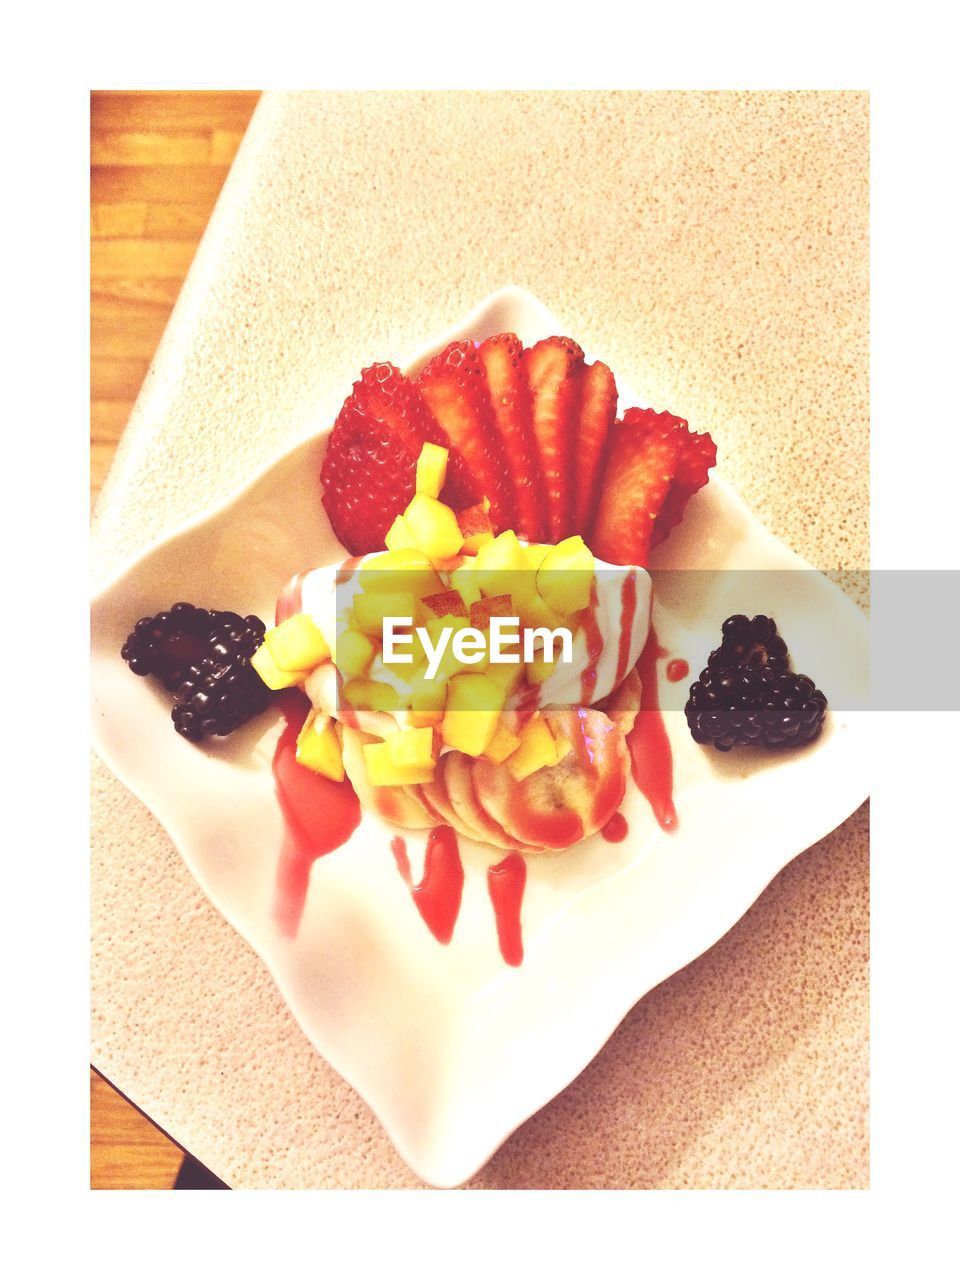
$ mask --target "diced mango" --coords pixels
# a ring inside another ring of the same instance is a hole
[[[456,514],[463,538],[463,551],[467,554],[475,555],[480,547],[492,541],[494,536],[493,528],[489,515],[489,502],[485,499],[482,503],[457,511]]]
[[[413,675],[410,684],[410,719],[415,726],[432,726],[439,725],[442,719],[447,697],[447,680],[439,675],[431,679],[427,679],[424,666]]]
[[[568,624],[566,619],[546,604],[535,588],[526,599],[522,601],[518,609],[518,614],[523,625],[527,627],[546,627],[552,630]]]
[[[542,650],[536,653],[533,660],[526,664],[527,679],[531,684],[541,685],[552,675],[557,668],[557,659],[560,654],[560,646],[554,646],[555,661],[547,661]]]
[[[416,541],[412,531],[402,515],[398,515],[394,520],[385,537],[385,545],[389,550],[416,549]]]
[[[506,699],[515,691],[524,676],[525,668],[523,662],[507,663],[489,663],[485,673],[489,678],[494,680],[503,687]]]
[[[472,565],[465,565],[454,570],[450,576],[450,587],[457,591],[467,608],[481,599],[481,592],[479,583]]]
[[[417,492],[403,514],[419,549],[432,559],[450,557],[460,552],[463,542],[463,538],[453,510],[436,499]]]
[[[473,567],[475,578],[485,596],[509,595],[518,607],[535,589],[535,574],[529,569],[525,551],[512,530],[506,530],[489,542],[479,548]]]
[[[430,782],[434,776],[435,762],[428,766],[401,766],[394,763],[389,754],[389,740],[382,742],[366,743],[363,747],[363,754],[369,783],[373,786],[400,785],[411,785]]]
[[[468,617],[447,614],[439,618],[429,618],[426,623],[426,629],[433,645],[437,646],[440,642],[441,633],[449,627],[450,635],[436,672],[438,678],[448,678],[466,669],[475,673],[485,670],[489,661],[488,653],[475,650],[480,656],[471,662],[461,661],[454,652],[454,640],[458,632],[469,629],[471,625]],[[470,650],[472,657],[474,651]]]
[[[485,675],[462,674],[451,677],[441,732],[444,744],[473,757],[481,755],[490,744],[496,732],[505,695],[502,686]]]
[[[441,617],[446,614],[468,617],[468,609],[458,591],[450,589],[424,597],[423,603],[431,612],[435,616]]]
[[[296,759],[302,765],[335,781],[342,781],[345,774],[342,757],[341,745],[334,726],[329,716],[312,714],[304,724],[297,739],[296,750]]]
[[[377,648],[369,637],[355,628],[347,628],[337,637],[335,662],[337,667],[343,676],[348,679],[362,676],[367,672],[374,657],[377,652]]]
[[[416,465],[416,492],[421,493],[433,498],[438,499],[446,479],[449,451],[428,441],[422,448]]]
[[[555,764],[557,760],[557,751],[553,736],[542,716],[534,715],[521,730],[519,747],[506,759],[506,766],[516,781],[521,781],[540,769]]]
[[[353,609],[357,627],[361,632],[378,640],[382,639],[384,617],[415,619],[416,614],[417,600],[412,592],[358,592],[353,598]]]
[[[594,572],[594,557],[579,534],[565,539],[549,550],[540,564],[536,577],[537,591],[547,606],[566,616],[589,606]]]
[[[445,589],[428,556],[421,551],[411,548],[402,548],[388,551],[366,561],[359,572],[359,584],[362,591],[377,594],[403,592],[411,592],[417,599]]]
[[[511,756],[520,744],[521,738],[509,729],[501,720],[493,738],[483,755],[494,763],[499,764]]]
[[[525,547],[525,552],[527,559],[528,567],[535,572],[539,568],[548,552],[552,549],[552,544],[534,543]]]
[[[264,641],[276,666],[282,671],[298,671],[309,670],[330,657],[330,648],[322,633],[308,614],[298,612],[267,632]]]
[[[415,767],[432,769],[436,763],[433,750],[434,738],[433,730],[427,726],[402,730],[386,739],[388,757],[393,764],[402,768]]]
[[[271,655],[269,647],[264,643],[254,654],[250,660],[250,664],[257,672],[264,684],[271,690],[280,690],[301,684],[309,674],[308,670],[290,671],[284,671],[279,668]]]
[[[344,684],[341,695],[354,709],[390,712],[399,709],[402,700],[396,690],[391,685],[375,680],[361,678],[351,680]]]
[[[497,596],[490,596],[480,601],[474,602],[470,607],[470,622],[472,626],[480,630],[487,630],[489,626],[489,621],[492,616],[507,617],[516,617],[510,596],[505,594]]]

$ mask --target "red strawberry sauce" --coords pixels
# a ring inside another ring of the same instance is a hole
[[[654,630],[651,625],[645,647],[637,665],[637,670],[642,682],[641,707],[634,725],[626,740],[630,751],[634,781],[650,804],[657,822],[663,830],[670,831],[677,826],[677,817],[672,795],[673,783],[672,753],[659,706],[656,666],[658,658],[666,656],[666,651],[660,648]]]
[[[673,659],[667,664],[666,671],[666,677],[668,681],[676,683],[686,678],[689,673],[689,666],[686,660],[682,659]]]
[[[502,958],[508,965],[519,966],[523,959],[523,947],[520,915],[526,879],[526,862],[520,854],[514,851],[510,853],[500,862],[488,868],[487,877],[489,894],[494,910],[499,945]]]
[[[601,830],[602,838],[611,843],[621,843],[626,837],[629,830],[627,822],[623,815],[618,812],[613,814]]]
[[[285,822],[285,831],[276,880],[273,915],[283,937],[295,937],[302,917],[311,870],[315,860],[341,846],[354,831],[360,820],[360,804],[349,781],[336,782],[305,767],[296,761],[296,741],[309,709],[309,702],[299,691],[289,690],[280,694],[277,700],[286,722],[275,750],[273,768],[276,790]]]
[[[592,703],[597,680],[597,664],[604,648],[604,638],[597,619],[598,597],[595,577],[591,584],[591,589],[589,606],[583,615],[583,626],[586,640],[587,654],[587,664],[581,676],[581,706],[588,706]]]
[[[410,889],[413,900],[424,921],[437,941],[445,945],[450,942],[460,907],[464,880],[464,873],[455,831],[448,826],[440,826],[430,830],[427,843],[423,878],[418,885],[413,885],[405,840],[397,835],[391,842],[391,848],[400,874]]]
[[[630,644],[637,599],[636,574],[632,573],[625,578],[621,588],[621,613],[618,658],[614,687],[618,687],[626,675],[630,652]]]

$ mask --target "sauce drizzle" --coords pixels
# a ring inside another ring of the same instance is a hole
[[[427,842],[423,877],[418,885],[413,884],[405,840],[399,836],[392,838],[391,847],[400,875],[409,888],[414,902],[421,916],[435,938],[444,946],[450,942],[459,912],[464,882],[464,873],[455,831],[449,826],[440,826],[430,830]]]
[[[618,660],[614,684],[615,689],[620,685],[626,675],[629,660],[633,623],[637,600],[636,573],[631,573],[624,579],[621,589],[621,611]]]
[[[628,735],[627,742],[630,751],[633,779],[650,804],[659,826],[666,831],[674,830],[678,824],[673,799],[673,773],[672,754],[659,705],[656,667],[657,659],[666,656],[666,651],[660,648],[654,629],[651,624],[646,644],[637,665],[637,670],[642,682],[641,705],[633,728]]]
[[[286,723],[275,750],[273,768],[276,790],[285,823],[285,831],[278,865],[272,914],[282,936],[291,938],[296,935],[304,909],[312,866],[316,860],[344,844],[360,822],[359,801],[349,781],[337,782],[307,768],[296,761],[296,740],[310,707],[309,701],[298,690],[282,692],[277,701]]]
[[[583,616],[583,626],[585,634],[587,650],[587,664],[581,676],[581,706],[589,706],[592,702],[597,680],[597,664],[604,647],[603,635],[597,619],[598,597],[595,575],[591,582],[589,605]]]
[[[601,833],[604,839],[611,843],[620,843],[626,838],[629,828],[626,820],[621,813],[616,812],[601,829]]]
[[[488,868],[487,877],[489,894],[494,909],[500,953],[506,964],[516,967],[523,962],[523,947],[520,915],[526,878],[526,861],[517,851],[509,853],[501,862]]]
[[[685,679],[689,673],[689,665],[685,659],[673,659],[667,664],[666,671],[666,677],[668,681],[675,683]]]

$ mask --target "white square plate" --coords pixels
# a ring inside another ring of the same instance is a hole
[[[313,867],[304,916],[295,939],[281,937],[270,913],[283,828],[270,768],[280,720],[271,712],[204,751],[177,737],[169,720],[169,695],[130,675],[118,652],[134,621],[182,599],[272,619],[277,590],[293,573],[343,558],[320,505],[319,471],[327,433],[292,448],[229,502],[152,547],[96,595],[92,608],[93,739],[101,758],[161,821],[210,900],[259,953],[310,1041],[371,1106],[404,1160],[426,1183],[450,1187],[468,1179],[517,1126],[565,1087],[592,1059],[631,1007],[650,989],[702,953],[733,925],[785,863],[839,825],[868,795],[865,716],[835,705],[815,746],[783,757],[706,752],[691,741],[680,709],[664,711],[673,752],[678,828],[665,834],[632,784],[623,805],[630,833],[622,845],[595,837],[563,855],[530,860],[523,906],[524,963],[511,969],[500,959],[485,871],[502,853],[461,840],[466,877],[461,911],[451,944],[441,947],[424,926],[390,853],[391,830],[367,812],[349,843]],[[718,640],[721,621],[732,612],[772,614],[790,646],[796,670],[808,671],[827,694],[842,688],[847,707],[866,703],[868,628],[864,616],[846,596],[769,534],[716,474],[654,557],[654,623],[663,648],[689,662],[693,678]],[[537,300],[523,290],[505,289],[492,296],[411,362],[414,370],[450,341],[512,330],[527,344],[563,328]],[[424,843],[422,833],[406,833],[416,880]],[[754,573],[670,574],[680,569],[758,570]],[[620,408],[646,401],[621,386]],[[723,454],[722,427],[694,424],[713,433]]]

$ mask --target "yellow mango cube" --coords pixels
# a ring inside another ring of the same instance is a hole
[[[433,747],[434,743],[433,729],[425,726],[402,730],[386,739],[388,757],[392,764],[401,767],[433,768],[435,764]]]
[[[410,528],[402,515],[398,515],[394,520],[385,537],[385,545],[390,550],[416,549],[416,541]]]
[[[324,636],[308,614],[298,613],[288,618],[267,632],[264,641],[276,666],[283,671],[298,671],[309,670],[330,657],[330,649]]]
[[[341,674],[348,679],[364,675],[369,669],[378,648],[368,636],[354,628],[347,628],[337,637],[335,663]]]
[[[536,685],[541,685],[553,674],[557,667],[557,661],[548,661],[545,657],[543,651],[538,651],[532,661],[526,664],[526,672],[529,683]],[[559,646],[555,646],[554,653],[559,656]]]
[[[520,662],[514,664],[489,662],[485,674],[491,679],[500,684],[504,690],[505,698],[509,698],[521,683],[525,670],[524,664]]]
[[[445,745],[474,757],[481,755],[489,746],[496,733],[505,696],[502,686],[485,675],[463,673],[451,677],[441,732]]]
[[[428,441],[422,448],[416,465],[416,492],[438,499],[446,479],[449,451]]]
[[[485,596],[509,595],[515,606],[519,606],[535,589],[535,574],[530,570],[525,551],[512,530],[506,530],[478,549],[473,566],[474,576]]]
[[[439,674],[432,679],[426,679],[426,667],[420,667],[411,679],[409,697],[411,722],[417,726],[435,726],[441,724],[447,696],[447,679]]]
[[[483,753],[486,758],[496,764],[500,764],[514,753],[520,744],[520,737],[514,733],[501,721],[491,742]]]
[[[340,695],[353,709],[387,712],[399,710],[402,701],[396,689],[390,685],[376,680],[360,678],[351,680],[345,683]]]
[[[518,606],[518,615],[523,625],[527,627],[546,627],[553,631],[558,627],[566,625],[566,619],[547,604],[534,586],[526,599]],[[535,581],[531,573],[531,582]]]
[[[481,589],[472,565],[465,565],[453,570],[450,576],[450,587],[458,592],[468,612],[471,605],[480,601],[481,597]]]
[[[335,781],[342,781],[345,775],[341,745],[330,716],[311,714],[298,735],[296,747],[296,759],[302,765]]]
[[[271,654],[269,647],[264,642],[250,659],[250,664],[257,672],[264,684],[270,689],[275,691],[299,685],[304,681],[309,673],[307,670],[291,671],[284,671],[278,667]]]
[[[434,776],[435,761],[428,766],[398,765],[389,757],[389,740],[364,744],[363,753],[368,781],[373,786],[392,786],[412,785],[431,782]]]
[[[358,592],[353,598],[353,610],[357,628],[366,635],[382,641],[384,617],[405,618],[414,619],[416,615],[417,601],[412,592]]]
[[[388,551],[373,557],[365,562],[359,573],[359,584],[362,591],[375,594],[409,592],[419,599],[444,589],[443,583],[429,559],[423,552],[413,548],[401,548]]]
[[[557,760],[557,751],[553,736],[542,716],[536,715],[529,720],[520,733],[520,741],[518,747],[506,760],[506,767],[516,781],[521,781],[542,768],[555,764]]]
[[[416,493],[404,513],[404,517],[418,548],[433,560],[449,558],[459,553],[463,543],[463,537],[453,509],[424,493]]]
[[[547,552],[537,571],[536,584],[539,595],[548,607],[565,616],[579,611],[589,606],[594,574],[594,557],[579,534],[563,540]]]
[[[545,557],[552,549],[552,544],[534,543],[529,545],[524,549],[526,555],[528,568],[535,571],[539,568]]]

